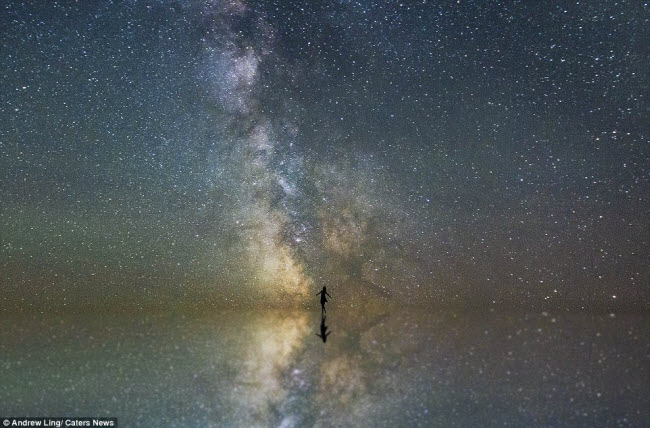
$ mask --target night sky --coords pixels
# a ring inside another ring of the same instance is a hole
[[[2,49],[0,100],[0,290],[1,306],[59,310],[78,307],[147,307],[176,305],[297,306],[316,303],[314,295],[324,284],[340,305],[393,304],[575,308],[646,308],[650,295],[649,242],[648,71],[649,47],[648,3],[644,1],[499,2],[234,1],[3,2],[0,13]]]

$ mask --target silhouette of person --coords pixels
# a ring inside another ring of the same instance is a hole
[[[318,293],[315,295],[321,295],[320,301],[322,309],[322,314],[326,313],[325,304],[328,301],[326,296],[332,297],[327,293],[325,285],[322,290]]]
[[[331,331],[327,332],[328,327],[325,325],[326,317],[325,315],[322,315],[320,327],[320,334],[316,333],[317,336],[321,337],[322,341],[325,343],[329,334],[331,334]]]

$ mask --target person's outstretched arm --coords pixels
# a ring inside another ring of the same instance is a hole
[[[330,296],[329,293],[325,292],[325,294],[331,298],[331,294]]]

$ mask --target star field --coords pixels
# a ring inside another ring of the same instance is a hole
[[[112,305],[144,307],[178,305],[302,306],[324,285],[334,288],[340,301],[354,306],[375,301],[399,304],[591,308],[642,308],[648,300],[648,267],[648,3],[635,1],[507,2],[264,1],[252,3],[234,1],[69,2],[5,2],[0,12],[2,43],[0,111],[0,300],[26,309]]]

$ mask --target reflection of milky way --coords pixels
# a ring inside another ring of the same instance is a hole
[[[648,413],[647,327],[645,316],[572,314],[427,313],[410,311],[341,313],[332,307],[332,334],[325,345],[317,335],[320,314],[311,312],[244,311],[177,316],[166,314],[147,319],[117,316],[74,318],[17,318],[6,320],[0,334],[0,409],[6,414],[107,413],[129,426],[367,426],[370,422],[384,426],[560,426],[642,426]],[[45,349],[49,357],[40,357]]]
[[[295,354],[304,346],[305,337],[311,333],[305,313],[291,313],[287,315],[282,315],[272,312],[262,313],[256,317],[254,330],[243,333],[245,338],[242,342],[246,346],[241,351],[242,361],[237,384],[233,389],[233,401],[238,401],[241,397],[245,397],[246,406],[242,406],[239,413],[234,417],[246,426],[266,426],[274,406],[278,406],[287,399],[288,391],[283,379],[295,358]]]

